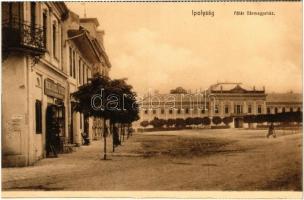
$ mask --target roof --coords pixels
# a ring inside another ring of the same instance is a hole
[[[264,88],[256,88],[254,85],[253,87],[245,86],[244,84],[240,83],[230,83],[224,82],[226,83],[218,83],[214,84],[209,87],[209,90],[213,91],[217,92],[215,91],[238,92],[247,92],[260,91],[264,91]]]
[[[99,25],[99,23],[97,18],[80,18],[80,23],[82,23],[93,22],[96,26],[97,28]]]
[[[302,94],[296,93],[268,93],[266,97],[266,102],[271,103],[284,102],[288,103],[293,102],[301,103],[302,101]]]

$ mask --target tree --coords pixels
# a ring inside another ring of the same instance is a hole
[[[210,125],[211,121],[209,117],[206,117],[202,118],[202,124],[206,126],[209,125]]]
[[[171,126],[175,125],[176,121],[175,119],[169,119],[167,120],[166,121],[166,126],[169,127],[173,127]]]
[[[165,124],[165,120],[161,119],[158,119],[156,116],[151,122],[150,120],[150,125],[151,125],[155,128],[162,128]]]
[[[149,125],[149,121],[146,120],[141,122],[140,121],[140,125],[145,128]]]
[[[222,123],[222,121],[221,117],[217,116],[215,116],[212,118],[212,122],[216,125],[220,125],[218,124]]]
[[[186,123],[185,125],[185,120],[181,118],[177,118],[176,121],[175,125],[177,126],[175,127],[180,127],[181,128],[185,127]]]
[[[190,126],[194,124],[194,118],[189,117],[185,119],[185,125]]]
[[[234,119],[230,116],[226,117],[224,117],[222,121],[223,121],[223,122],[227,127],[233,120]]]
[[[245,115],[243,119],[245,123],[255,123],[256,121],[256,116],[254,115],[246,115],[246,117]]]
[[[93,75],[93,76],[88,83],[79,87],[77,91],[72,94],[73,97],[76,101],[74,109],[86,115],[104,119],[104,135],[103,133],[104,141],[104,159],[106,159],[106,147],[107,127],[106,120],[110,120],[111,124],[116,123],[122,123],[130,124],[134,121],[139,120],[138,111],[139,113],[138,105],[136,101],[136,93],[132,91],[132,86],[127,84],[124,79],[109,80],[109,78],[97,73]]]

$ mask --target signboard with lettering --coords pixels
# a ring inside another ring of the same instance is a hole
[[[54,97],[60,99],[64,99],[65,95],[65,88],[58,83],[55,83],[53,80],[49,79],[45,79],[45,84],[44,91],[46,95]]]

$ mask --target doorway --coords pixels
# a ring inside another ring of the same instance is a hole
[[[234,127],[237,128],[243,128],[243,118],[235,118],[234,121]]]

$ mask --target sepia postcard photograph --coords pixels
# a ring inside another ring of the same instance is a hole
[[[303,89],[302,85],[303,65],[303,14],[301,1],[250,0],[212,1],[149,1],[1,1],[1,189],[3,198],[46,197],[156,198],[235,199],[301,199],[303,190]]]

